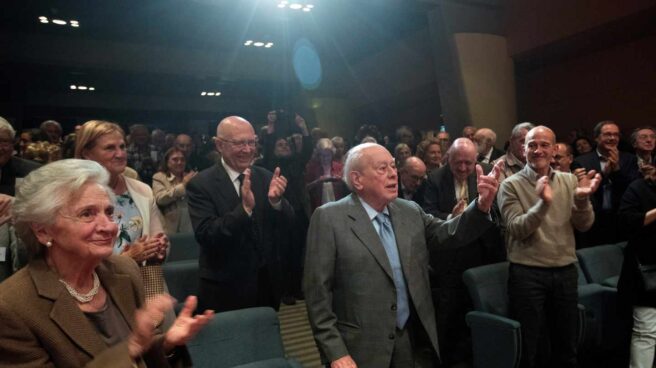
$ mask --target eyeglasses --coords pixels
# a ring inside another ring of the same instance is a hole
[[[656,140],[656,134],[642,134],[637,136],[637,139],[642,140],[643,140],[649,139]]]
[[[238,148],[242,149],[248,146],[252,148],[256,147],[258,141],[257,139],[247,140],[242,140],[238,141],[221,138],[219,137],[220,140],[229,143],[235,147]]]
[[[69,219],[75,222],[90,223],[95,222],[99,216],[106,216],[107,220],[113,223],[119,223],[119,217],[114,212],[114,207],[105,210],[104,213],[96,209],[92,208],[88,208],[81,211],[76,215],[72,216],[61,213],[59,214],[64,218]]]
[[[613,137],[614,138],[618,138],[620,137],[620,133],[612,132],[603,132],[605,133],[601,133],[601,136],[605,138],[609,138]]]

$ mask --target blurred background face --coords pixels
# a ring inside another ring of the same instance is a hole
[[[555,151],[553,156],[552,167],[557,170],[564,172],[570,172],[571,170],[570,168],[573,161],[573,157],[572,154],[568,153],[567,146],[563,144],[556,144]]]
[[[475,171],[476,163],[476,151],[472,148],[470,149],[466,148],[458,149],[454,149],[450,152],[448,160],[450,169],[455,179],[460,182],[464,182],[470,174]]]
[[[605,124],[601,129],[599,136],[596,137],[599,150],[606,151],[617,148],[619,142],[620,134],[619,127],[614,124]]]
[[[167,166],[170,172],[177,176],[183,175],[186,164],[186,160],[184,154],[176,151],[170,155],[167,161]]]
[[[123,136],[119,133],[111,133],[103,135],[96,139],[92,148],[86,150],[82,153],[83,158],[92,160],[97,162],[107,169],[112,176],[122,174],[126,167],[127,163],[127,155],[125,142]]]
[[[406,159],[411,156],[411,151],[409,147],[407,146],[402,146],[396,149],[396,158],[398,162],[402,162]]]
[[[488,152],[491,145],[488,141],[484,134],[475,133],[473,139],[472,139],[475,144],[476,144],[477,150],[478,153],[484,155]]]
[[[522,129],[517,136],[511,138],[509,147],[510,151],[516,158],[525,163],[526,159],[524,151],[525,145],[525,138],[527,134],[528,130],[526,129]]]
[[[423,182],[426,175],[426,167],[423,165],[413,165],[406,165],[400,172],[400,179],[405,189],[411,192],[416,192],[419,187]]]
[[[425,159],[427,166],[435,167],[440,165],[441,164],[442,156],[442,151],[440,145],[435,144],[431,144],[427,149],[425,155]]]
[[[276,141],[274,149],[274,155],[277,157],[287,157],[291,156],[292,152],[291,153],[291,148],[288,141],[283,138],[281,138]]]
[[[130,141],[139,146],[144,146],[148,144],[149,142],[150,136],[148,130],[143,128],[139,128],[134,130],[134,131],[130,133]]]
[[[578,139],[575,143],[575,147],[577,152],[580,154],[584,154],[592,151],[592,147],[589,142],[585,139]]]
[[[60,129],[57,125],[53,124],[49,124],[45,126],[45,132],[50,142],[54,143],[58,143],[60,141],[62,133]]]
[[[189,156],[193,150],[193,142],[191,137],[187,135],[183,134],[176,136],[176,138],[174,144],[175,147],[180,150],[184,152],[186,157],[190,157]]]
[[[0,132],[0,167],[4,166],[11,159],[13,152],[13,140],[9,131],[2,129]]]
[[[471,139],[469,140],[473,140],[477,129],[475,127],[471,126],[467,126],[463,129],[462,136]]]
[[[650,129],[642,129],[637,132],[635,146],[636,149],[643,152],[651,152],[654,150],[656,142],[656,132]]]

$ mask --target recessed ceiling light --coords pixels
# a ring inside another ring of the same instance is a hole
[[[302,8],[303,6],[302,4],[296,3],[291,3],[293,4],[289,5],[289,8],[294,10],[298,10]]]
[[[204,96],[208,93],[204,91],[202,93],[201,91],[201,96]]]
[[[50,22],[46,19],[42,19],[41,21],[40,19],[40,23],[48,24]]]
[[[304,10],[302,11],[309,12],[311,11],[311,8],[306,8],[308,7],[302,9]]]
[[[38,16],[39,20],[47,20],[49,19],[45,16],[39,16],[39,18]]]
[[[277,7],[281,8],[285,8],[286,6],[286,4],[281,3],[277,5],[279,6]]]
[[[75,85],[70,85],[70,89],[73,90],[77,89],[77,86]]]
[[[66,21],[58,19],[54,19],[51,21],[55,24],[60,25],[66,25],[67,23]]]
[[[216,94],[213,92],[209,92],[208,91],[207,96],[213,96]]]
[[[95,87],[89,87],[88,90],[91,91],[95,91]]]
[[[246,46],[248,46],[252,44],[253,42],[252,40],[248,40],[243,44]]]
[[[314,7],[315,6],[311,4],[307,4],[306,7],[306,8],[313,9]]]
[[[220,96],[221,94],[221,92],[217,92],[216,91],[215,96]]]
[[[263,47],[267,48],[271,48],[273,45],[274,44],[270,42],[268,43]]]
[[[78,89],[81,90],[87,90],[87,86],[78,86]]]
[[[261,42],[257,41],[259,42],[254,42],[253,46],[254,45],[256,47],[261,47],[265,45],[263,44],[265,43]]]

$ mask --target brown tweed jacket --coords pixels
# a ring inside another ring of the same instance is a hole
[[[162,347],[162,335],[158,337],[151,348],[136,365],[128,356],[127,342],[120,343],[110,348],[104,343],[96,329],[86,318],[73,299],[58,280],[57,274],[49,268],[43,258],[32,262],[0,285],[0,367],[168,367],[169,363],[165,357]],[[111,256],[99,265],[96,270],[103,286],[130,326],[134,328],[133,314],[144,302],[144,291],[138,267],[132,259],[122,256]],[[190,359],[183,348],[179,358],[173,365],[178,366],[190,365]]]

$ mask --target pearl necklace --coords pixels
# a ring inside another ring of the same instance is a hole
[[[77,291],[70,285],[62,279],[58,279],[66,288],[70,295],[81,303],[87,303],[91,301],[98,293],[100,284],[99,279],[97,273],[93,270],[93,286],[91,290],[87,293],[80,293]]]

